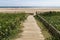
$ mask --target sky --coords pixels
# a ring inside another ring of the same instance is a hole
[[[0,6],[60,6],[60,0],[0,0]]]

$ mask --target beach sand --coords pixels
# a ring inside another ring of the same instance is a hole
[[[38,12],[42,12],[53,11],[60,11],[60,8],[0,8],[0,12],[10,12],[8,13],[12,12],[10,13],[16,12],[20,12],[31,13],[36,13],[36,10]]]

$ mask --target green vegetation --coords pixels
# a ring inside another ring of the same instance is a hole
[[[37,19],[39,18],[35,16],[38,26],[41,28],[41,31],[45,38],[45,40],[49,40],[47,39],[51,40],[52,35],[49,33],[48,29],[44,26],[42,22]]]
[[[60,12],[44,12],[46,13],[39,15],[41,16],[45,19],[51,24],[58,30],[60,31]]]
[[[27,16],[26,15],[25,13],[10,13],[12,14],[8,13],[0,13],[0,40],[10,40],[10,38],[11,38],[16,35],[16,34],[20,32],[21,34],[22,30],[22,28],[21,30],[22,26],[21,23],[25,20]]]
[[[55,37],[50,34],[48,30],[42,23],[37,15],[39,15],[45,19],[46,19],[47,22],[51,24],[57,29],[60,31],[60,12],[46,12],[44,13],[38,14],[34,17],[37,19],[37,23],[40,27],[42,30],[42,32],[45,38],[45,40],[60,40],[58,37]]]

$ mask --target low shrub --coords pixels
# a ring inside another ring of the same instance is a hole
[[[26,14],[25,13],[21,13],[13,14],[15,13],[9,14],[11,13],[7,13],[3,14],[5,13],[0,13],[0,40],[9,40],[9,37],[11,37],[20,31],[21,32],[22,31],[21,28],[22,28],[21,23],[23,21],[26,19]]]

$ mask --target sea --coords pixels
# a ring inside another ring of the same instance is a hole
[[[59,6],[0,6],[0,8],[60,8]]]

